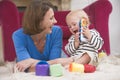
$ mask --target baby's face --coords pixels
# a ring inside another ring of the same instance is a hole
[[[69,16],[66,18],[66,22],[68,26],[71,33],[74,34],[79,31],[79,24],[78,26],[80,19],[76,16],[71,16],[73,15]]]

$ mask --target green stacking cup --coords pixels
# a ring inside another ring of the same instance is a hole
[[[51,76],[58,77],[63,75],[63,68],[61,64],[53,64],[55,65],[50,65],[50,74]]]

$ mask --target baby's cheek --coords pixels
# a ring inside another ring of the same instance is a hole
[[[75,34],[75,32],[71,30],[70,32],[73,34]]]

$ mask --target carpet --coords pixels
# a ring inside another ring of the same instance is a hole
[[[47,76],[36,76],[34,72],[29,73],[19,72],[13,73],[13,69],[15,62],[9,62],[5,63],[5,65],[4,66],[0,66],[0,80],[99,80],[97,79],[102,80],[120,80],[120,57],[119,55],[115,56],[111,55],[109,56],[107,56],[99,59],[99,63],[97,67],[95,72],[93,73],[82,73],[74,72],[70,72],[64,69],[63,74],[64,75],[59,77]]]

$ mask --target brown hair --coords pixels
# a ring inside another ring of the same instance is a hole
[[[53,5],[48,1],[50,0],[32,0],[29,5],[28,5],[24,14],[22,25],[23,27],[24,33],[31,35],[37,34],[41,32],[43,30],[40,28],[40,24],[44,18],[45,15],[47,11],[51,8],[53,8]]]

